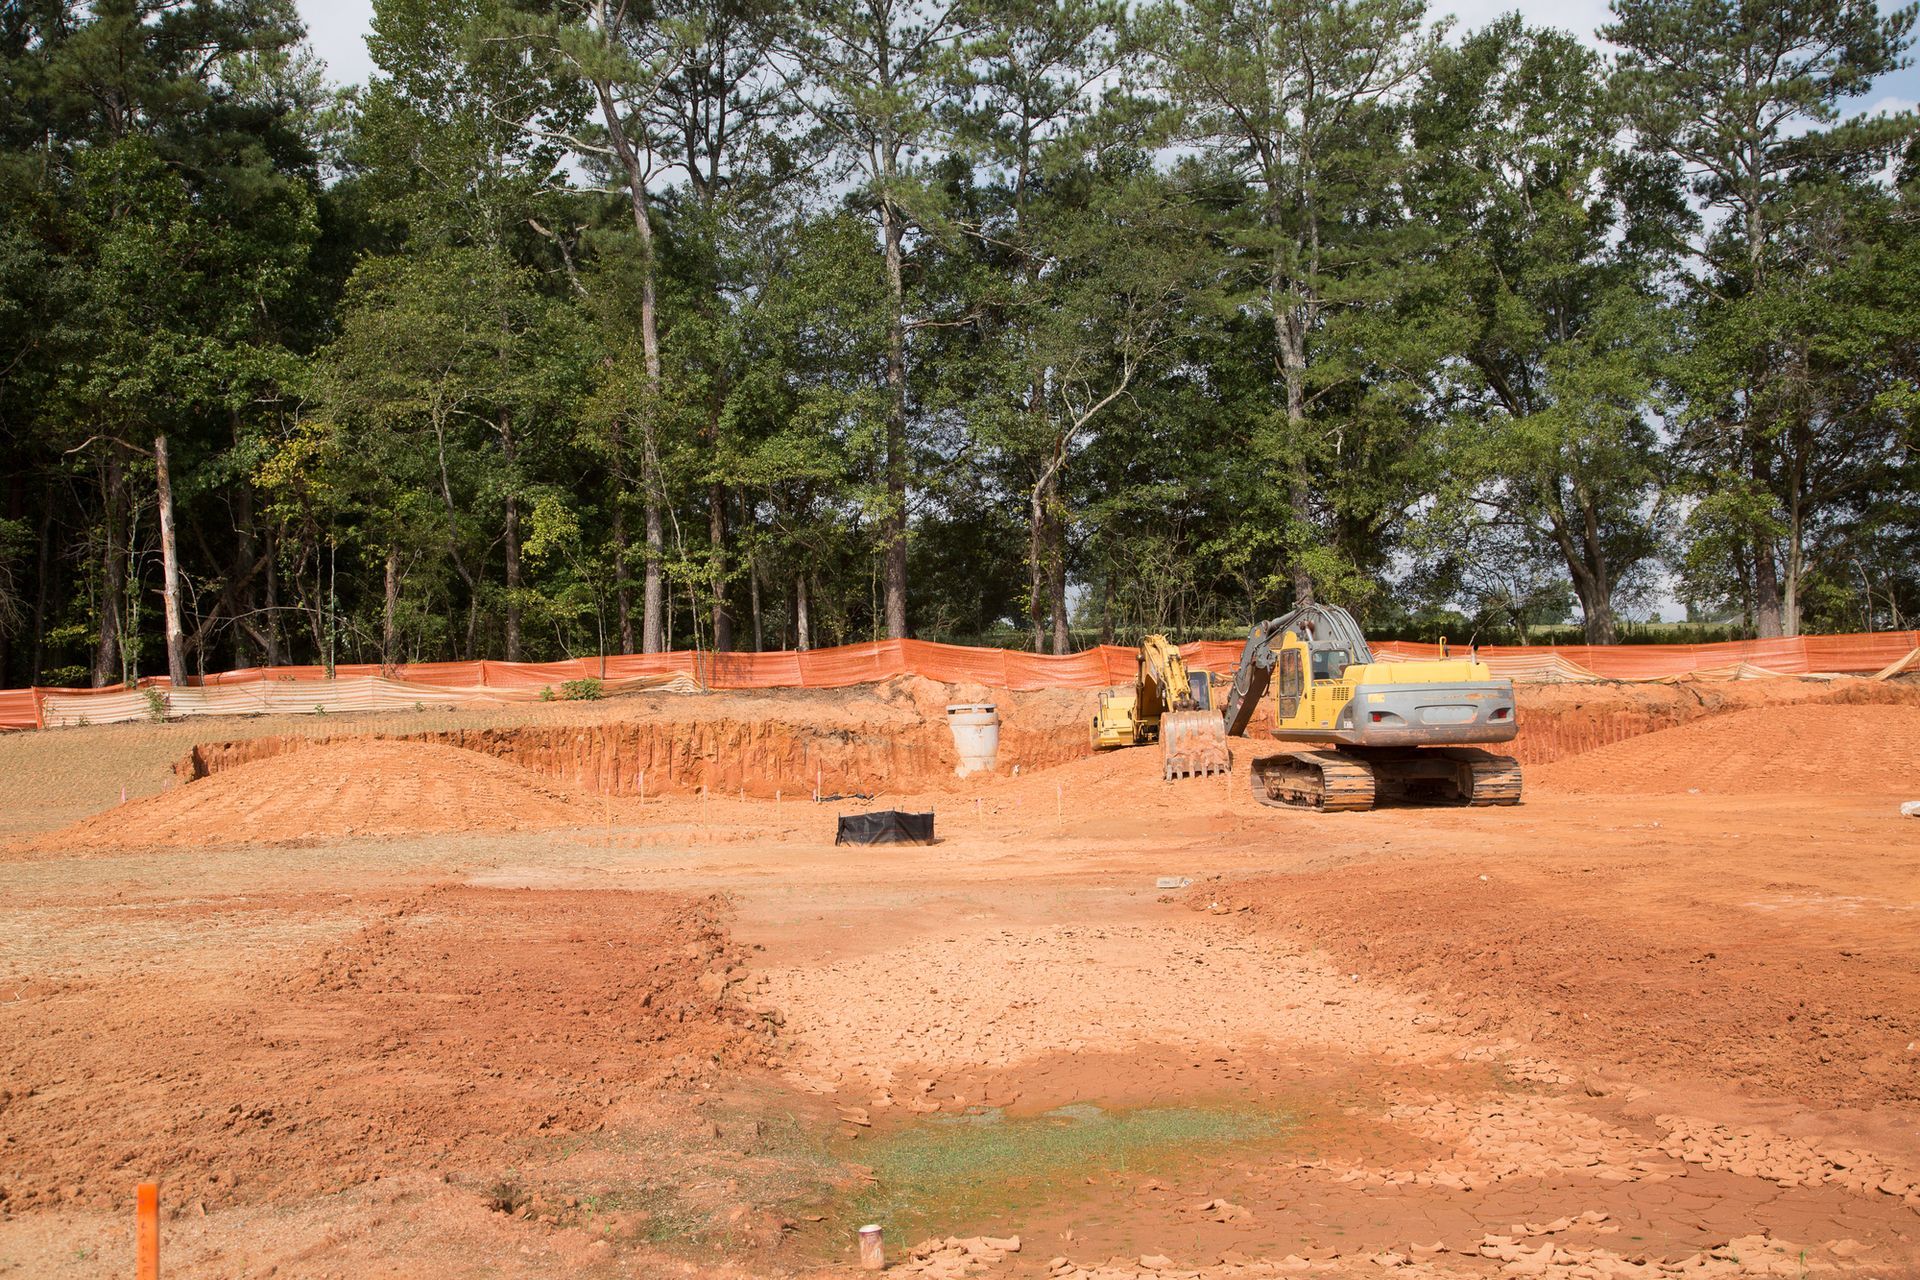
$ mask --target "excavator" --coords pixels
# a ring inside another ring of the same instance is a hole
[[[1330,811],[1368,810],[1380,799],[1476,805],[1515,805],[1521,800],[1521,773],[1518,761],[1471,745],[1511,741],[1518,731],[1512,685],[1474,657],[1456,658],[1445,652],[1436,660],[1376,661],[1360,626],[1343,607],[1310,604],[1252,627],[1218,718],[1222,735],[1242,736],[1277,668],[1274,736],[1283,741],[1318,745],[1252,761],[1251,781],[1255,796],[1266,805]]]
[[[1138,649],[1135,688],[1104,692],[1092,722],[1091,739],[1095,750],[1140,745],[1159,740],[1163,749],[1163,778],[1170,779],[1228,772],[1231,763],[1219,712],[1210,709],[1210,678],[1206,672],[1189,672],[1177,649],[1163,634],[1147,635]]]

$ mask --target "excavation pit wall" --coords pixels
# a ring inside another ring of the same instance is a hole
[[[484,753],[524,768],[541,778],[596,794],[629,796],[698,793],[703,786],[715,794],[757,797],[936,790],[961,785],[954,775],[958,758],[943,710],[952,693],[944,685],[903,697],[883,686],[882,697],[867,689],[807,715],[789,715],[775,705],[755,716],[753,695],[717,694],[734,714],[665,715],[574,724],[437,728],[417,733],[342,734],[329,737],[294,733],[200,743],[174,766],[175,777],[185,782],[326,741],[376,739],[436,743]],[[998,695],[975,689],[968,700],[996,702],[1001,711],[999,774],[1041,769],[1083,758],[1092,752],[1079,702],[1092,700],[1083,690]]]
[[[1510,745],[1493,748],[1515,756],[1523,765],[1548,763],[1639,736],[1692,723],[1703,718],[1760,707],[1807,704],[1867,704],[1920,705],[1920,680],[1903,679],[1884,681],[1853,677],[1823,678],[1780,677],[1750,680],[1673,683],[1575,683],[1516,686],[1519,735]]]
[[[949,701],[992,701],[1001,711],[1000,775],[1070,763],[1091,754],[1087,727],[1096,695],[1087,689],[1013,693],[913,679],[808,700],[795,713],[794,699],[774,694],[717,694],[701,699],[696,712],[654,707],[622,719],[618,702],[606,704],[606,717],[593,722],[439,728],[413,733],[289,733],[200,743],[175,765],[175,777],[187,781],[324,742],[373,739],[437,743],[483,753],[525,768],[538,777],[596,794],[635,796],[710,792],[763,798],[839,793],[918,792],[965,786],[953,776],[958,757],[943,712]],[[1809,703],[1920,704],[1920,681],[1780,679],[1669,685],[1591,683],[1523,686],[1518,690],[1520,734],[1506,749],[1524,764],[1542,764],[1713,715],[1763,706]],[[1272,726],[1265,706],[1249,732],[1259,740]]]

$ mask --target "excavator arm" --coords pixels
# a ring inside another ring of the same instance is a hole
[[[1143,707],[1147,706],[1149,697],[1158,698],[1159,706],[1156,713],[1189,711],[1201,709],[1193,681],[1177,648],[1163,636],[1155,634],[1144,638],[1139,653],[1139,674],[1137,691]]]
[[[1231,765],[1219,714],[1207,708],[1204,685],[1189,672],[1176,646],[1158,634],[1145,637],[1138,650],[1135,685],[1131,694],[1119,690],[1103,695],[1092,722],[1092,743],[1096,749],[1139,744],[1158,739],[1162,748],[1165,779],[1227,772]]]
[[[1250,628],[1222,713],[1228,736],[1242,736],[1268,686],[1278,656],[1273,644],[1290,630],[1309,640],[1332,640],[1342,645],[1355,663],[1371,663],[1372,655],[1362,630],[1350,613],[1339,606],[1308,604]]]

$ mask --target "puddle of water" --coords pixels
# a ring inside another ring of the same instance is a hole
[[[1298,1127],[1293,1113],[1269,1107],[1187,1106],[1110,1110],[1079,1102],[1035,1116],[1009,1117],[996,1108],[977,1108],[964,1115],[934,1117],[905,1129],[862,1142],[857,1158],[872,1168],[877,1182],[855,1201],[859,1220],[884,1223],[892,1239],[910,1242],[929,1235],[1012,1231],[1027,1213],[1091,1191],[1084,1179],[1119,1172],[1140,1176],[1172,1173],[1197,1159],[1216,1156],[1227,1149],[1284,1139]]]

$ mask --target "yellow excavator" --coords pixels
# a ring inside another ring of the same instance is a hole
[[[1189,671],[1175,646],[1162,635],[1148,635],[1138,648],[1135,687],[1103,692],[1092,723],[1091,740],[1095,750],[1146,744],[1158,740],[1163,748],[1163,777],[1167,779],[1225,773],[1231,765],[1220,713],[1210,708],[1210,678],[1206,672]]]
[[[1251,628],[1221,714],[1225,733],[1242,736],[1277,669],[1274,737],[1287,742],[1323,744],[1252,761],[1252,792],[1263,804],[1329,811],[1367,810],[1383,799],[1476,805],[1514,805],[1521,800],[1521,773],[1518,761],[1471,745],[1511,741],[1518,731],[1512,684],[1472,657],[1443,656],[1434,660],[1376,662],[1359,624],[1341,607],[1312,604]]]

